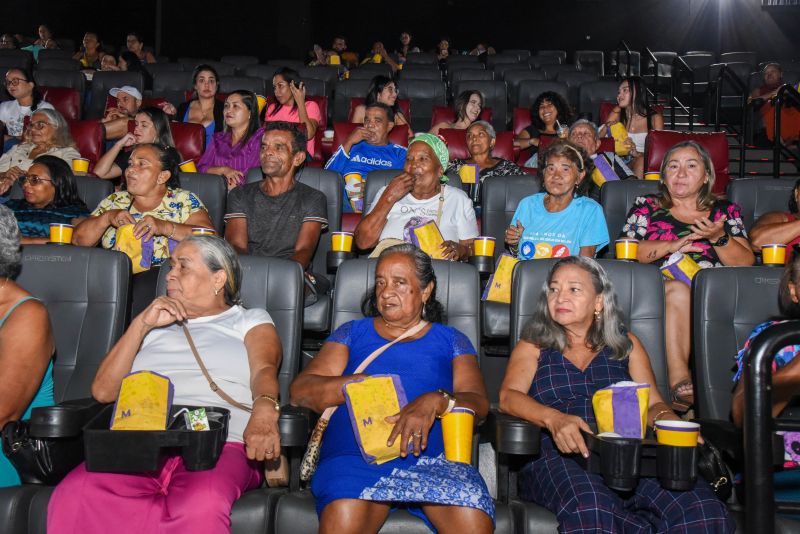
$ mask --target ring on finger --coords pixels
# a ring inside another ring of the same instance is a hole
[[[416,438],[421,438],[422,436],[422,431],[420,430],[416,432],[411,433],[413,434],[411,435]]]

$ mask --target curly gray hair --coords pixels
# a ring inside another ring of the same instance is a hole
[[[5,206],[0,205],[0,278],[16,278],[20,271],[21,267],[21,256],[20,235],[16,218],[12,210]]]

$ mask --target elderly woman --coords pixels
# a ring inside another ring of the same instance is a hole
[[[760,252],[762,246],[768,244],[787,244],[786,262],[788,263],[795,254],[795,249],[800,243],[800,209],[798,205],[800,197],[800,179],[794,185],[791,196],[788,202],[788,211],[774,211],[763,214],[753,226],[750,232],[750,241],[753,249]]]
[[[219,87],[219,77],[215,69],[209,65],[201,64],[196,67],[192,76],[194,94],[192,100],[180,104],[177,109],[177,120],[187,123],[201,124],[205,128],[206,140],[205,145],[210,147],[214,133],[223,131],[225,123],[223,115],[224,111],[223,104],[216,97]]]
[[[203,155],[197,163],[198,171],[225,176],[229,189],[245,184],[245,175],[249,169],[259,165],[259,150],[263,129],[260,125],[256,95],[252,91],[236,90],[229,94],[224,103],[224,112],[225,130],[213,135],[211,144],[207,146]]]
[[[386,105],[392,109],[394,113],[394,119],[393,121],[395,125],[409,125],[407,117],[404,116],[398,103],[399,89],[395,80],[387,76],[379,75],[372,79],[365,99],[365,103],[357,106],[353,111],[350,122],[362,125],[366,116],[366,108],[375,103],[381,103]],[[409,136],[413,136],[413,132],[411,131],[409,126]]]
[[[478,119],[484,106],[485,101],[484,96],[480,91],[474,90],[467,90],[458,95],[453,104],[456,116],[455,122],[441,122],[434,125],[431,129],[429,133],[436,135],[440,129],[465,129]]]
[[[299,123],[305,126],[307,137],[307,153],[314,156],[316,148],[315,135],[321,119],[321,112],[316,102],[306,100],[306,89],[297,71],[287,67],[283,67],[274,74],[272,83],[276,102],[267,106],[264,118],[265,122],[281,121]]]
[[[142,108],[136,113],[134,121],[135,126],[133,132],[128,132],[116,142],[112,146],[98,161],[93,170],[94,174],[100,178],[107,179],[113,179],[122,176],[127,168],[132,147],[139,144],[150,143],[173,147],[175,145],[169,125],[169,119],[165,112],[155,107]]]
[[[0,298],[0,379],[4,387],[0,391],[0,428],[11,421],[29,418],[33,407],[49,406],[54,403],[53,395],[52,358],[55,348],[55,344],[46,307],[36,298],[32,296],[14,281],[21,268],[21,252],[19,231],[13,213],[6,207],[0,205]],[[0,455],[0,487],[20,485],[20,480],[15,469],[4,455]]]
[[[25,174],[19,179],[24,195],[24,199],[11,199],[5,205],[14,211],[20,231],[22,244],[43,244],[49,242],[49,224],[77,224],[89,215],[88,208],[79,196],[71,166],[58,157],[46,155],[38,157]]]
[[[567,141],[559,141],[548,146],[542,153],[544,192],[532,195],[521,200],[505,233],[505,241],[511,253],[522,260],[579,255],[593,257],[597,251],[607,245],[609,240],[606,223],[601,206],[595,201],[585,196],[587,165],[587,157],[580,147]]]
[[[17,68],[10,68],[5,75],[5,87],[12,100],[0,103],[0,122],[5,128],[3,152],[7,151],[21,140],[24,127],[24,119],[39,109],[53,109],[52,105],[44,101],[37,87],[31,72]]]
[[[467,147],[471,157],[467,159],[455,159],[450,161],[447,171],[459,172],[464,165],[469,164],[478,165],[480,170],[479,179],[472,187],[470,196],[476,204],[481,204],[481,184],[486,178],[496,176],[522,175],[526,173],[513,162],[500,158],[493,157],[492,153],[496,140],[496,133],[494,127],[486,121],[478,120],[467,128],[466,135]]]
[[[519,133],[514,141],[515,146],[521,149],[531,149],[533,155],[525,165],[529,167],[537,167],[537,152],[541,137],[548,137],[554,139],[558,137],[558,125],[567,127],[571,119],[570,107],[566,100],[558,93],[551,91],[547,91],[538,96],[531,107],[531,125]]]
[[[674,252],[679,252],[688,256],[702,267],[753,265],[754,258],[741,217],[739,206],[712,194],[715,177],[713,164],[706,150],[696,142],[686,141],[675,145],[666,153],[661,166],[661,181],[658,194],[637,198],[629,214],[620,236],[639,240],[638,262],[664,264]],[[670,386],[673,405],[676,409],[686,410],[693,404],[694,394],[688,366],[691,347],[691,317],[690,287],[681,281],[667,280],[665,284],[666,298],[666,347]]]
[[[430,134],[417,134],[408,149],[404,171],[393,179],[389,184],[378,191],[367,213],[356,227],[354,239],[357,247],[363,250],[371,249],[386,239],[388,243],[406,239],[406,228],[434,220],[445,240],[441,247],[445,259],[466,261],[471,254],[474,238],[479,235],[474,210],[468,196],[460,189],[440,183],[448,161],[448,149],[440,137]]]
[[[638,338],[625,328],[611,282],[602,267],[592,259],[574,256],[559,260],[551,269],[539,295],[535,314],[523,329],[520,340],[513,350],[500,391],[500,410],[539,425],[544,429],[539,457],[525,466],[519,474],[520,496],[543,506],[558,516],[560,532],[615,532],[619,531],[668,532],[690,531],[702,524],[702,532],[734,532],[735,524],[729,517],[724,503],[718,500],[706,482],[699,479],[692,491],[667,491],[653,478],[642,478],[632,495],[621,495],[606,486],[601,475],[588,472],[575,461],[575,455],[590,456],[582,432],[596,431],[592,397],[596,391],[621,381],[633,381],[650,385],[648,425],[664,419],[677,420],[677,416],[661,399],[647,353]]]
[[[619,87],[616,105],[608,116],[604,129],[618,122],[623,124],[628,134],[626,142],[628,146],[631,167],[637,177],[642,178],[644,170],[644,154],[646,138],[650,130],[662,130],[664,126],[663,116],[647,105],[645,99],[646,87],[642,78],[637,76],[633,76],[622,80]]]
[[[320,533],[358,533],[378,532],[393,507],[402,506],[413,514],[421,517],[442,532],[492,532],[493,504],[483,481],[474,466],[444,460],[441,425],[438,419],[458,405],[474,410],[478,421],[487,415],[488,401],[473,347],[468,338],[455,329],[442,325],[442,306],[436,299],[436,278],[429,256],[407,243],[384,249],[377,263],[374,287],[363,304],[366,318],[346,323],[333,332],[314,361],[302,371],[291,387],[292,403],[320,412],[330,407],[339,407],[332,415],[322,443],[319,463],[311,485],[320,519]],[[344,402],[342,387],[353,380],[386,373],[398,375],[409,403],[389,421],[394,424],[388,442],[399,447],[400,457],[379,465],[363,462]],[[381,346],[385,349],[362,373],[354,374],[362,361]],[[403,482],[414,479],[414,488],[405,488]],[[387,341],[403,341],[385,348]]]
[[[148,532],[229,532],[231,505],[242,493],[259,485],[262,477],[258,462],[274,463],[280,454],[280,437],[277,425],[279,412],[277,375],[281,359],[281,344],[270,316],[264,309],[246,309],[239,304],[242,272],[236,253],[224,240],[213,236],[189,236],[176,249],[167,279],[167,296],[158,297],[138,316],[101,363],[92,385],[92,395],[100,402],[115,402],[123,379],[130,372],[151,371],[167,376],[174,385],[174,403],[192,406],[217,406],[230,410],[228,437],[216,466],[209,470],[187,472],[179,455],[169,457],[158,471],[145,474],[89,473],[83,463],[71,472],[56,488],[49,504],[47,531],[53,533],[104,533],[112,530],[120,534]],[[241,404],[252,408],[251,412],[229,403],[210,389],[189,347],[186,336],[191,336],[210,375],[224,386],[225,393]]]
[[[0,193],[5,192],[15,180],[21,177],[29,168],[37,157],[44,155],[50,155],[60,158],[71,165],[73,159],[82,157],[75,147],[67,122],[59,112],[49,108],[43,109],[39,108],[32,116],[25,138],[21,144],[16,145],[9,151],[0,157]]]

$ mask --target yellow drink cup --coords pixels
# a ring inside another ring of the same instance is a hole
[[[468,408],[460,407],[455,407],[451,412],[444,416],[441,420],[445,453],[446,459],[454,462],[471,463],[472,446],[472,442],[474,427],[474,411]]]
[[[615,241],[615,250],[617,259],[636,261],[637,260],[638,244],[638,240],[632,239],[620,239]]]
[[[495,247],[495,238],[486,236],[480,236],[475,238],[473,246],[475,256],[493,256]]]
[[[762,261],[764,265],[784,265],[786,260],[786,245],[782,244],[767,244],[762,246]]]
[[[331,250],[335,252],[352,252],[353,237],[353,233],[347,232],[333,232],[331,235]]]
[[[644,180],[660,181],[661,177],[659,172],[648,172],[644,174]]]
[[[256,95],[257,102],[258,104],[258,108],[259,114],[262,112],[267,103],[267,100],[265,96],[261,95]]]
[[[381,54],[374,54],[373,58],[372,59],[373,63],[380,63],[382,62],[382,58]]]
[[[655,423],[657,440],[659,444],[674,446],[689,447],[693,447],[697,445],[700,431],[700,424],[688,421],[660,420]]]
[[[332,65],[340,65],[341,63],[341,57],[338,55],[334,54],[334,55],[329,56],[329,64]]]
[[[197,173],[197,168],[193,159],[189,159],[179,164],[179,169],[183,172],[193,173]]]
[[[215,230],[211,228],[199,227],[195,227],[193,228],[192,229],[192,234],[195,235],[216,235],[216,231]]]
[[[50,242],[60,244],[71,244],[72,235],[73,233],[74,225],[54,223],[50,225]]]
[[[90,161],[85,158],[76,158],[71,161],[74,173],[80,173],[84,174],[88,173],[89,169]]]

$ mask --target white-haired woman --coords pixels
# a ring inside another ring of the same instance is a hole
[[[227,242],[217,236],[192,236],[186,238],[176,247],[170,259],[172,267],[167,276],[167,295],[158,297],[137,317],[101,363],[92,385],[92,394],[99,402],[114,402],[118,396],[123,378],[131,372],[150,370],[166,376],[174,383],[174,403],[192,406],[219,406],[230,410],[229,430],[226,443],[215,467],[209,470],[187,472],[179,455],[169,457],[159,471],[145,474],[89,473],[83,464],[71,472],[55,490],[48,509],[48,532],[89,534],[113,531],[119,534],[150,532],[227,532],[230,528],[230,513],[233,502],[244,492],[260,485],[262,477],[258,462],[264,460],[273,463],[280,458],[280,439],[277,425],[279,389],[277,375],[281,359],[281,344],[269,314],[263,309],[246,309],[239,304],[242,269],[235,251]],[[252,406],[252,414],[228,403],[211,390],[188,346],[182,325],[187,327],[210,375],[222,385],[226,393],[242,404]]]
[[[572,256],[558,261],[551,269],[539,295],[535,313],[526,325],[512,354],[500,392],[500,410],[532,422],[544,428],[540,455],[520,471],[520,495],[547,508],[557,515],[561,532],[615,532],[619,531],[668,532],[688,531],[701,525],[704,532],[733,532],[735,524],[705,481],[699,480],[692,491],[678,492],[664,490],[655,478],[642,478],[633,494],[621,495],[606,486],[601,475],[587,472],[575,460],[575,455],[590,456],[581,431],[593,432],[596,423],[591,398],[596,391],[622,380],[650,384],[648,426],[658,420],[679,418],[661,399],[647,353],[638,338],[625,328],[612,283],[601,266],[591,258]]]

